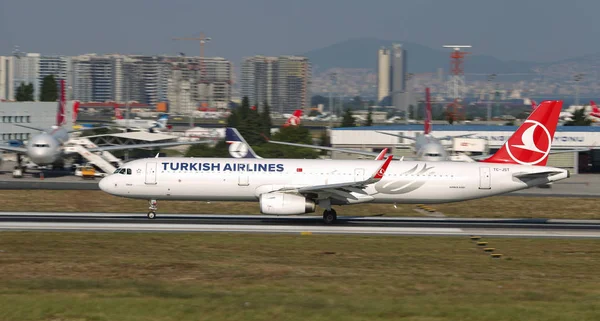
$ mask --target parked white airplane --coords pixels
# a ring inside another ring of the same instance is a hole
[[[338,216],[331,205],[347,205],[361,203],[447,203],[487,197],[524,189],[568,178],[568,170],[546,166],[562,102],[551,101],[542,103],[518,129],[496,154],[481,162],[439,162],[413,161],[391,162],[393,156],[389,156],[384,162],[373,160],[310,160],[288,159],[175,158],[153,158],[141,159],[126,163],[112,174],[102,179],[98,185],[105,193],[130,198],[150,200],[148,218],[156,218],[157,200],[259,201],[262,214],[287,215],[310,213],[315,211],[317,205],[324,208],[323,218],[326,223],[333,223]]]
[[[168,114],[164,114],[160,116],[157,120],[135,119],[128,119],[124,118],[121,112],[117,106],[115,106],[115,120],[113,121],[118,127],[123,128],[128,128],[132,130],[140,130],[152,132],[156,132],[162,130],[169,128],[167,124],[169,116]]]

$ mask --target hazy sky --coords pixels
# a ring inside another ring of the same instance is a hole
[[[195,0],[0,0],[0,55],[9,55],[16,44],[25,52],[40,52],[46,54],[120,53],[167,54],[184,52],[188,55],[198,55],[199,43],[172,41],[173,36],[197,36],[202,32],[214,39],[206,47],[206,56],[221,56],[235,61],[243,56],[258,54],[297,54],[356,37],[376,37],[382,39],[411,41],[435,48],[447,43],[467,43],[473,45],[472,53],[493,55],[505,60],[549,61],[600,52],[600,0],[410,0],[227,0],[209,1]]]

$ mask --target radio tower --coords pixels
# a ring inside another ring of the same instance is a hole
[[[453,50],[450,56],[451,60],[451,76],[448,85],[448,95],[453,101],[446,107],[451,107],[451,112],[453,120],[465,120],[465,112],[462,103],[463,98],[466,93],[466,89],[464,77],[464,70],[463,65],[465,56],[471,52],[461,51],[461,48],[471,48],[471,45],[444,45],[443,48],[452,48]]]

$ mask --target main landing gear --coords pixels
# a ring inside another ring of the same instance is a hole
[[[157,200],[149,200],[149,211],[147,215],[148,218],[150,219],[154,219],[156,216],[157,204]]]
[[[331,210],[325,210],[323,213],[323,221],[327,224],[333,224],[337,219],[337,214],[335,210],[333,209],[329,209]]]

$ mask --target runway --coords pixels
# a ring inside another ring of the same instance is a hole
[[[325,225],[319,216],[291,216],[279,217],[259,215],[163,214],[152,220],[147,219],[144,214],[130,213],[42,213],[20,212],[0,212],[0,231],[109,231],[132,232],[207,232],[252,233],[323,234],[376,235],[454,236],[525,237],[568,238],[600,238],[600,220],[561,220],[539,219],[496,219],[462,218],[396,217],[339,217],[336,225]]]

